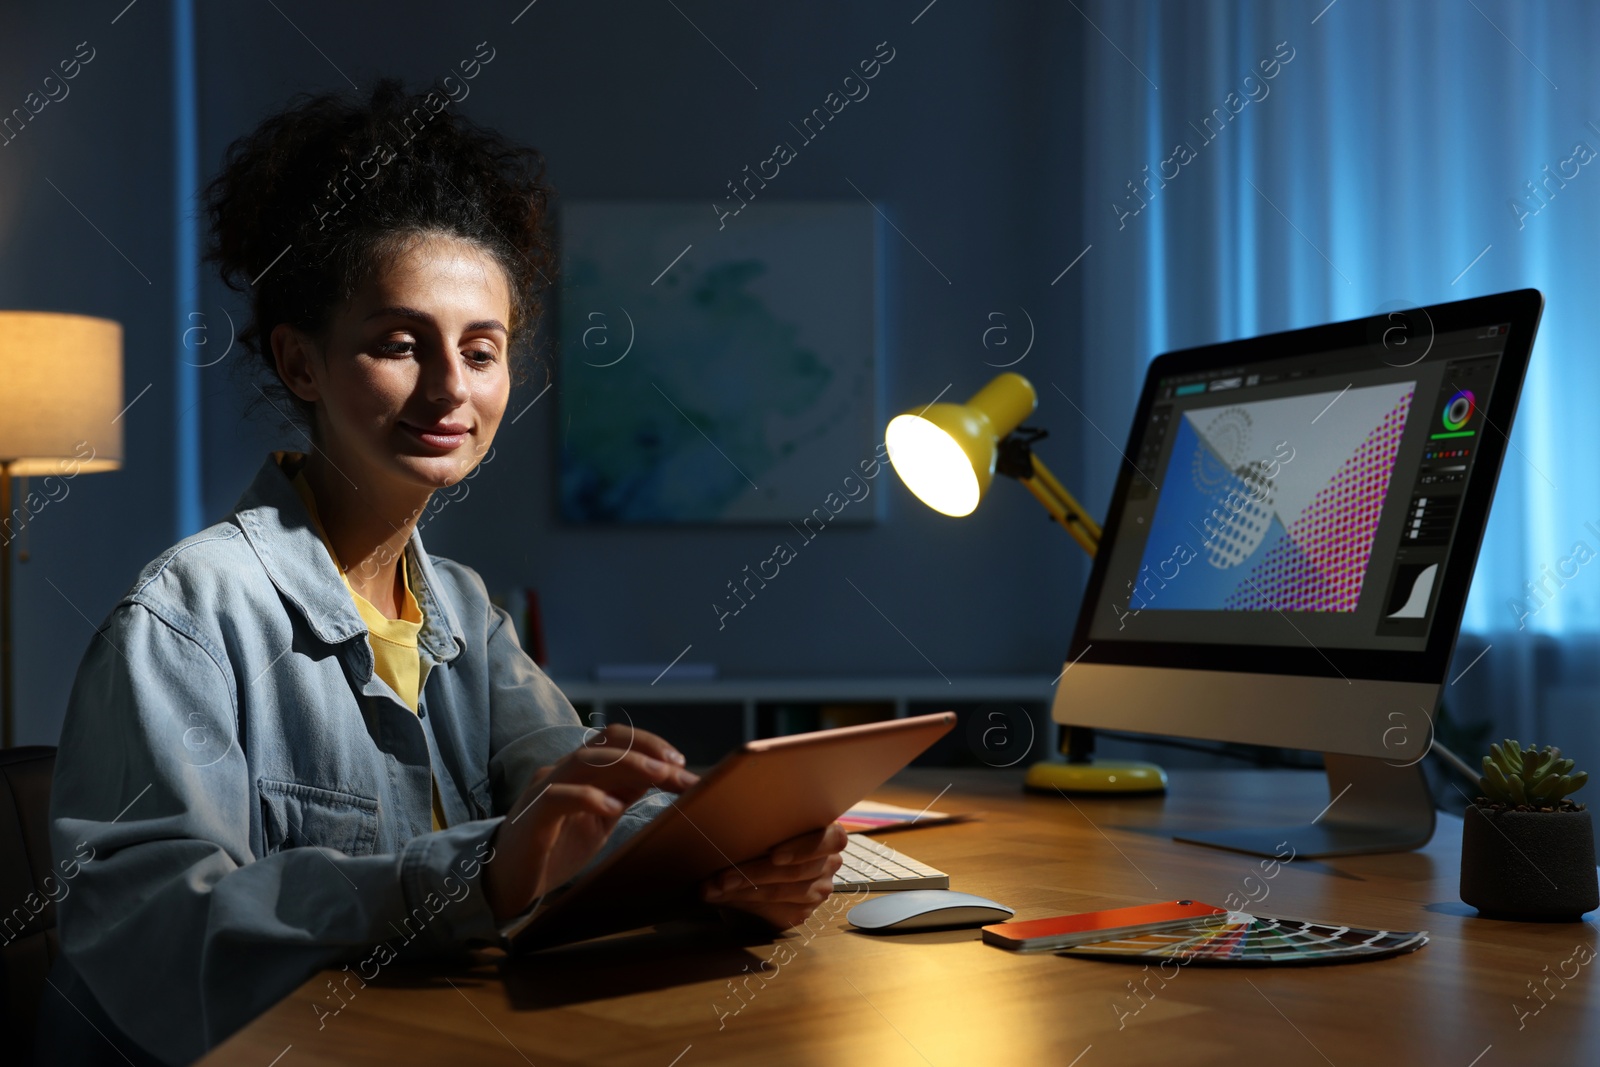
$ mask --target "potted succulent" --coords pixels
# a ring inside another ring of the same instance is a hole
[[[1482,759],[1483,774],[1479,781],[1483,793],[1465,811],[1460,886],[1461,899],[1489,918],[1541,921],[1578,921],[1585,912],[1600,906],[1593,833],[1589,810],[1567,798],[1587,782],[1587,772],[1573,773],[1574,761],[1562,758],[1558,748],[1525,746],[1510,740],[1491,746],[1491,754]]]

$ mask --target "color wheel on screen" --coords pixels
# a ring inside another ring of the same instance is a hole
[[[1473,431],[1465,429],[1476,411],[1476,396],[1469,388],[1457,391],[1447,402],[1440,418],[1445,432],[1432,434],[1430,439],[1473,436]]]

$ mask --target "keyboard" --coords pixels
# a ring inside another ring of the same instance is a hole
[[[834,891],[874,891],[948,889],[950,884],[949,876],[865,835],[851,833],[842,856],[843,865],[833,876]]]

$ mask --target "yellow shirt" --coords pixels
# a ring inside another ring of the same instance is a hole
[[[418,710],[420,689],[423,681],[418,637],[423,621],[423,615],[410,587],[405,554],[401,554],[399,563],[404,599],[400,619],[390,619],[354,589],[321,523],[314,497],[301,469],[294,475],[294,485],[311,515],[315,529],[325,545],[352,597],[356,608],[369,630],[369,644],[373,653],[375,671],[415,714]],[[446,825],[438,793],[437,780],[432,779],[432,828],[437,831]]]

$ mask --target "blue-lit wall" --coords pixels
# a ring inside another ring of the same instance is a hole
[[[0,20],[0,114],[38,110],[0,149],[0,308],[80,313],[114,319],[124,327],[124,463],[118,472],[80,475],[28,520],[14,544],[14,648],[18,743],[55,743],[74,671],[95,628],[144,564],[177,539],[198,495],[197,410],[185,402],[177,353],[186,250],[174,201],[173,170],[179,151],[175,118],[174,12],[169,4],[140,3],[117,18],[120,6],[31,3],[7,4]],[[87,56],[70,79],[62,79],[61,62]],[[19,507],[27,485],[40,494],[41,482],[15,483]],[[71,377],[61,376],[60,389],[73,390]]]

